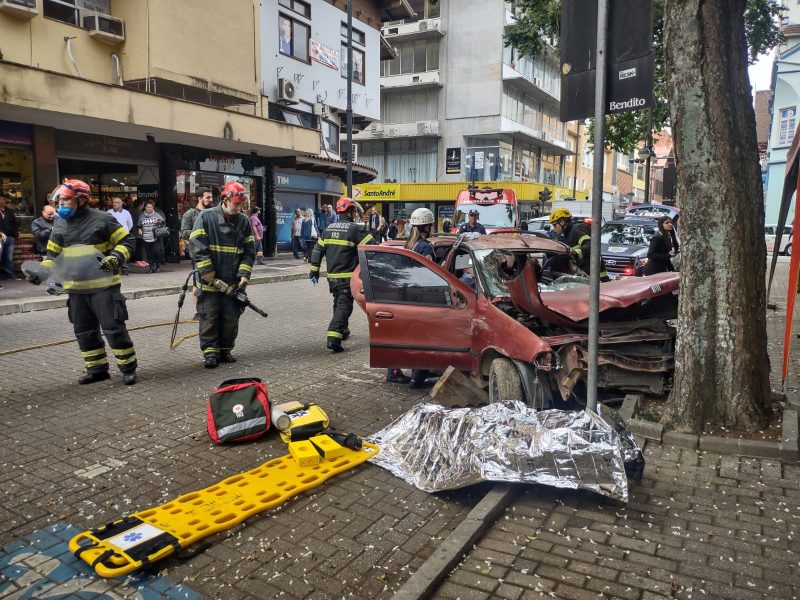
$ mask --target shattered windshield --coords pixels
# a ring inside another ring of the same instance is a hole
[[[529,260],[536,260],[542,267],[547,260],[548,256],[541,252],[513,252],[509,250],[489,249],[475,251],[474,255],[484,284],[485,295],[490,298],[510,296],[507,286],[507,282],[519,275]],[[588,279],[574,276],[563,276],[550,283],[539,283],[539,292],[545,292],[558,291],[575,287],[583,287],[588,285]],[[565,256],[560,254],[555,256]]]
[[[657,231],[656,225],[647,223],[609,223],[603,226],[601,233],[601,242],[606,244],[631,245],[649,245],[650,239]]]
[[[469,211],[473,209],[479,211],[478,222],[485,227],[500,228],[517,228],[517,213],[515,205],[511,204],[468,204],[458,204],[455,222],[457,226],[467,221]]]

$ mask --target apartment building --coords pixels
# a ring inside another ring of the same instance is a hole
[[[200,185],[217,191],[231,178],[242,182],[272,221],[270,231],[282,234],[282,215],[296,201],[312,208],[342,192],[345,167],[337,148],[346,80],[339,60],[345,11],[342,0],[239,0],[169,0],[0,0],[0,76],[4,91],[0,104],[0,191],[9,194],[25,230],[39,212],[49,193],[63,177],[81,177],[92,185],[94,206],[106,207],[112,195],[121,195],[133,209],[144,199],[154,199],[173,230],[172,253],[175,258],[179,220]],[[402,1],[354,1],[358,70],[354,78],[354,105],[360,127],[377,118],[381,22],[411,15]],[[377,175],[370,167],[356,167],[355,181],[369,181]],[[30,249],[18,243],[21,260]]]
[[[385,217],[405,219],[413,209],[423,206],[442,212],[453,202],[451,183],[505,186],[514,185],[526,216],[536,214],[540,190],[549,187],[554,198],[571,196],[566,186],[565,157],[574,152],[565,124],[559,121],[560,74],[558,58],[553,50],[544,58],[530,59],[503,45],[504,30],[515,21],[509,2],[477,0],[407,0],[416,16],[384,23],[382,31],[387,41],[397,50],[397,57],[381,63],[380,118],[356,136],[359,161],[376,169],[378,183],[359,187],[359,194],[381,200]]]

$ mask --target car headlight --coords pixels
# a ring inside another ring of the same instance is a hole
[[[637,264],[643,266],[648,263],[648,258],[646,257],[639,257],[641,258],[637,258]]]

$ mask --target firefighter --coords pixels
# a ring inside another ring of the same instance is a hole
[[[197,308],[200,317],[199,330],[200,345],[206,368],[215,368],[221,363],[232,363],[237,361],[231,354],[238,332],[239,319],[245,307],[235,300],[233,293],[247,287],[255,258],[255,244],[249,219],[241,211],[247,200],[245,189],[238,181],[228,181],[221,192],[221,205],[203,211],[198,215],[190,236],[196,266],[200,275],[201,283]]]
[[[109,379],[109,364],[104,342],[100,332],[101,326],[126,385],[136,384],[137,360],[133,344],[125,324],[128,317],[125,299],[120,291],[120,269],[130,257],[135,247],[135,237],[111,215],[87,206],[91,193],[89,185],[81,180],[69,179],[55,189],[52,195],[59,216],[54,225],[47,247],[47,254],[42,265],[53,268],[56,257],[63,255],[60,260],[63,272],[70,272],[70,265],[77,265],[87,259],[87,248],[92,246],[105,255],[99,267],[110,274],[106,277],[65,280],[63,286],[68,295],[68,313],[85,363],[86,373],[78,379],[80,384],[89,384]],[[32,274],[27,279],[37,285],[41,283],[41,278]],[[78,272],[84,268],[78,266],[71,271]]]
[[[558,240],[566,244],[569,248],[578,268],[586,274],[590,274],[591,240],[591,231],[589,225],[582,220],[573,220],[570,210],[559,208],[549,214],[549,220],[557,236]],[[600,281],[609,281],[609,277],[601,258],[601,264]]]
[[[355,222],[360,212],[360,206],[350,198],[342,197],[337,202],[336,208],[339,218],[338,222],[329,225],[318,239],[311,255],[311,269],[309,277],[313,284],[318,283],[321,260],[326,257],[328,286],[334,301],[333,317],[327,330],[327,348],[335,353],[343,351],[342,343],[349,335],[348,322],[353,310],[353,298],[350,287],[350,279],[358,263],[357,245],[375,243],[362,222]]]

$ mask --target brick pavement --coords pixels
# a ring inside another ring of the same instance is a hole
[[[110,381],[82,387],[75,382],[83,367],[75,344],[4,356],[0,384],[0,412],[4,431],[0,446],[0,546],[19,539],[58,521],[83,530],[209,484],[285,453],[285,445],[274,436],[259,442],[231,448],[211,445],[204,428],[206,395],[225,378],[254,375],[267,379],[272,400],[315,400],[326,408],[335,427],[364,434],[379,430],[424,395],[383,381],[384,372],[368,368],[365,318],[358,307],[354,313],[350,350],[335,356],[323,348],[331,304],[326,284],[313,288],[306,280],[251,287],[251,298],[273,315],[265,320],[249,311],[242,317],[240,338],[235,352],[240,362],[211,371],[202,368],[196,337],[169,352],[169,326],[132,332],[140,362],[140,384],[125,387],[114,370]],[[335,478],[313,491],[220,536],[209,551],[187,563],[168,562],[169,577],[209,597],[312,598],[342,597],[357,590],[368,598],[386,598],[415,570],[481,497],[481,489],[433,496],[414,489],[379,468],[367,464]],[[0,316],[0,351],[72,336],[64,309]],[[130,301],[131,326],[170,320],[175,309],[175,295]],[[186,324],[180,334],[193,330]]]

